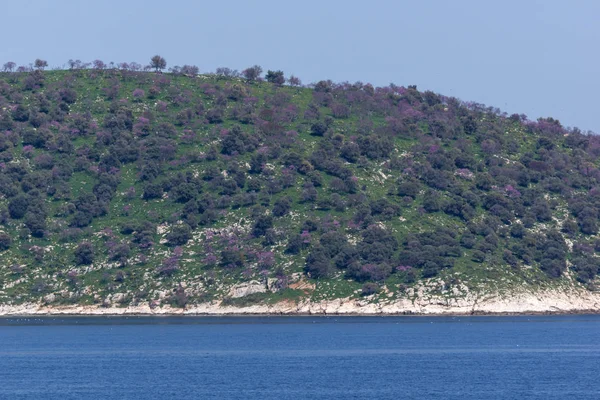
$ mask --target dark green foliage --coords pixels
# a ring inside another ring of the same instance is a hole
[[[181,203],[186,203],[196,197],[198,193],[198,186],[193,183],[184,182],[171,189],[170,193],[170,197],[175,201]],[[147,192],[144,192],[145,197]]]
[[[283,197],[275,202],[273,209],[273,215],[276,217],[280,217],[285,215],[290,211],[292,204],[291,199],[287,197]]]
[[[11,200],[8,205],[8,210],[11,218],[16,219],[20,219],[24,217],[26,212],[29,205],[29,199],[24,195],[18,195]]]
[[[428,212],[438,212],[441,208],[441,200],[440,196],[437,192],[430,190],[425,192],[423,199],[423,208]],[[458,215],[460,215],[460,211],[458,211]]]
[[[23,105],[19,104],[15,109],[12,116],[13,120],[20,122],[26,122],[29,118],[29,110],[25,107]]]
[[[379,292],[379,287],[377,284],[370,282],[366,282],[368,283],[364,283],[361,289],[361,295],[363,296],[367,296],[375,294]]]
[[[473,259],[471,260],[478,263],[482,263],[485,259],[486,258],[485,253],[479,250],[474,250],[476,251],[473,251],[471,259]]]
[[[328,129],[328,126],[324,123],[320,121],[313,124],[312,124],[310,132],[311,132],[311,135],[316,136],[324,136]]]
[[[135,225],[135,229],[133,233],[133,237],[132,241],[137,244],[141,248],[147,248],[153,246],[153,240],[156,229],[155,225],[149,221],[142,221]]]
[[[390,233],[376,226],[372,225],[362,232],[363,240],[358,245],[358,251],[363,259],[368,262],[381,262],[388,261],[399,246],[397,239]]]
[[[30,230],[32,236],[36,237],[40,237],[44,236],[44,232],[46,228],[46,216],[44,212],[40,212],[28,211],[24,217],[24,223],[26,227]]]
[[[408,182],[401,182],[398,186],[397,194],[400,196],[405,197],[410,197],[414,199],[418,195],[420,187],[418,183],[410,181],[406,181]]]
[[[358,138],[358,143],[361,153],[362,154],[371,159],[381,159],[385,158],[389,156],[393,148],[393,143],[389,137],[366,136],[362,136]]]
[[[252,234],[256,237],[264,236],[268,229],[272,228],[273,224],[273,218],[268,215],[259,215],[256,219],[252,230]]]
[[[268,82],[273,83],[278,85],[282,85],[285,83],[285,79],[284,74],[282,71],[278,70],[279,71],[274,71],[268,70],[266,75],[265,78]]]
[[[76,248],[74,252],[74,260],[77,265],[87,265],[91,264],[94,260],[94,250],[93,245],[89,242],[81,242]]]
[[[525,229],[522,224],[518,223],[516,223],[511,226],[510,231],[510,235],[513,237],[520,239],[524,236],[526,232]]]
[[[317,246],[310,252],[306,259],[306,263],[305,270],[310,277],[315,278],[325,278],[331,275],[333,268],[331,264],[331,260],[326,250],[322,246]]]
[[[347,276],[359,282],[370,281],[374,281],[379,282],[383,281],[390,276],[392,272],[392,266],[384,261],[383,263],[366,263],[368,264],[353,263],[347,268],[346,275]]]
[[[174,246],[178,246],[185,245],[192,237],[192,230],[188,224],[184,223],[184,224],[175,225],[172,229],[167,235],[166,237],[170,245]]]
[[[411,235],[404,241],[405,248],[400,254],[399,258],[403,264],[422,269],[423,275],[429,277],[437,275],[442,269],[451,268],[454,264],[454,259],[462,256],[458,241],[456,237],[456,233],[448,229],[442,228],[435,232],[429,232],[416,235]]]
[[[353,163],[357,162],[360,156],[360,147],[355,143],[345,143],[342,147],[340,151],[340,156],[347,161]]]
[[[10,235],[7,234],[2,232],[1,234],[0,232],[0,251],[4,251],[10,248],[12,241]]]

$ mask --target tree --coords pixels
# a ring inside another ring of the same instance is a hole
[[[12,240],[10,236],[10,235],[7,234],[3,232],[0,232],[0,251],[4,251],[10,248]]]
[[[46,227],[46,217],[44,213],[28,211],[24,217],[24,223],[34,237],[43,237],[45,233]]]
[[[311,125],[311,130],[310,134],[313,136],[324,136],[328,129],[328,127],[324,122],[318,121]]]
[[[42,70],[46,67],[48,66],[48,65],[47,61],[40,59],[36,59],[34,63],[34,67],[37,69]]]
[[[432,190],[428,190],[423,197],[423,208],[429,213],[431,213],[439,211],[441,207],[441,201],[440,197],[438,193]]]
[[[274,205],[273,210],[273,215],[277,217],[279,217],[283,216],[289,212],[291,208],[291,199],[288,197],[284,197],[282,198],[277,200]]]
[[[327,253],[323,248],[319,246],[312,250],[306,258],[306,264],[304,269],[307,274],[313,279],[324,278],[328,277],[332,271],[331,261]]]
[[[156,55],[151,58],[150,66],[155,69],[156,73],[166,68],[167,64],[166,60],[162,57],[160,55]]]
[[[301,86],[302,82],[301,81],[298,77],[291,75],[288,79],[288,84],[295,87],[297,86]]]
[[[269,215],[259,215],[256,219],[252,231],[253,236],[257,237],[264,236],[268,229],[272,228],[273,224],[273,218]]]
[[[94,259],[94,252],[93,245],[89,242],[81,242],[77,247],[74,253],[76,265],[88,265],[92,263]]]
[[[265,79],[269,82],[278,85],[282,85],[285,83],[285,79],[283,71],[279,70],[276,71],[268,70],[267,75],[266,73]]]
[[[351,163],[356,163],[360,157],[360,149],[357,144],[352,142],[348,142],[343,144],[340,150],[340,157]]]
[[[23,218],[26,212],[29,205],[29,200],[26,196],[22,195],[18,195],[9,202],[8,207],[9,214],[12,219],[19,219]]]
[[[3,72],[12,72],[16,66],[16,63],[12,62],[6,62],[3,66]]]
[[[218,69],[217,67],[215,74],[220,77],[230,78],[239,76],[239,72],[237,70],[233,70],[227,67],[219,67]]]
[[[168,233],[166,237],[170,245],[177,246],[185,245],[192,237],[192,230],[188,224],[184,223],[184,224],[177,225],[172,228],[171,232]]]
[[[180,69],[180,73],[184,75],[194,76],[198,75],[199,72],[199,68],[197,66],[191,65],[185,65]]]
[[[94,60],[92,64],[93,64],[94,69],[101,70],[105,69],[106,68],[106,64],[101,60],[97,59],[98,60]]]
[[[257,80],[260,76],[262,72],[262,67],[258,66],[259,65],[255,65],[253,66],[248,68],[243,71],[242,74],[248,81],[253,81]]]

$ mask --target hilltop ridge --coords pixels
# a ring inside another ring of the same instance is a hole
[[[153,73],[136,67],[73,64],[69,70],[45,71],[42,64],[31,70],[6,69],[0,76],[0,310],[80,310],[84,309],[191,310],[318,310],[318,304],[341,304],[333,309],[407,311],[449,309],[474,310],[472,303],[491,296],[501,302],[520,292],[523,304],[533,304],[534,296],[558,299],[559,306],[532,305],[530,311],[596,309],[596,285],[599,266],[598,213],[600,209],[600,137],[574,129],[567,129],[552,117],[530,122],[525,115],[506,115],[499,110],[407,86],[374,87],[364,83],[336,83],[325,80],[306,87],[296,77],[285,78],[283,71],[263,71],[257,65],[240,73],[224,68],[213,74],[198,74],[197,67],[187,66],[160,74],[167,64],[153,58]],[[528,311],[510,306],[504,312]]]

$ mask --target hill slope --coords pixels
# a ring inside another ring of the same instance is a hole
[[[0,305],[24,305],[106,307],[147,307],[151,309],[237,309],[252,305],[262,313],[274,304],[287,304],[289,310],[303,311],[299,304],[362,304],[375,311],[387,304],[407,304],[393,310],[418,312],[417,304],[467,301],[467,309],[488,293],[544,292],[592,299],[599,266],[598,213],[600,209],[600,137],[566,129],[551,118],[536,121],[410,87],[374,88],[367,84],[335,84],[326,80],[307,88],[219,75],[160,74],[122,70],[83,70],[0,73]]]

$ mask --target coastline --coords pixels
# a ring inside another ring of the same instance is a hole
[[[119,307],[103,307],[99,305],[76,305],[60,306],[31,303],[16,305],[0,305],[0,317],[25,316],[458,316],[487,315],[491,316],[508,315],[600,314],[600,293],[573,288],[567,291],[550,290],[481,296],[470,295],[460,299],[434,298],[400,299],[387,301],[371,302],[367,299],[338,299],[313,302],[308,300],[297,303],[287,301],[271,304],[257,304],[246,306],[223,305],[220,301],[189,305],[184,308],[165,306],[152,307],[148,304]]]
[[[379,317],[383,318],[390,317],[402,317],[421,318],[430,317],[434,318],[451,317],[525,317],[529,316],[533,317],[538,316],[600,315],[600,310],[578,310],[574,311],[547,311],[543,312],[539,311],[523,312],[476,312],[468,314],[451,312],[447,313],[431,313],[427,314],[403,313],[376,314],[362,313],[328,314],[323,313],[319,314],[293,313],[284,314],[268,313],[223,313],[219,314],[177,313],[139,313],[135,312],[119,313],[71,313],[67,312],[51,313],[22,314],[18,313],[12,314],[4,314],[0,315],[0,319],[23,318],[55,318],[59,317],[70,318],[112,318],[127,317],[138,318],[147,317],[170,318],[174,317],[207,318],[218,318],[222,317],[241,318],[259,318],[263,317],[272,318],[298,317],[299,318],[317,317],[322,318],[331,317],[342,318]]]

